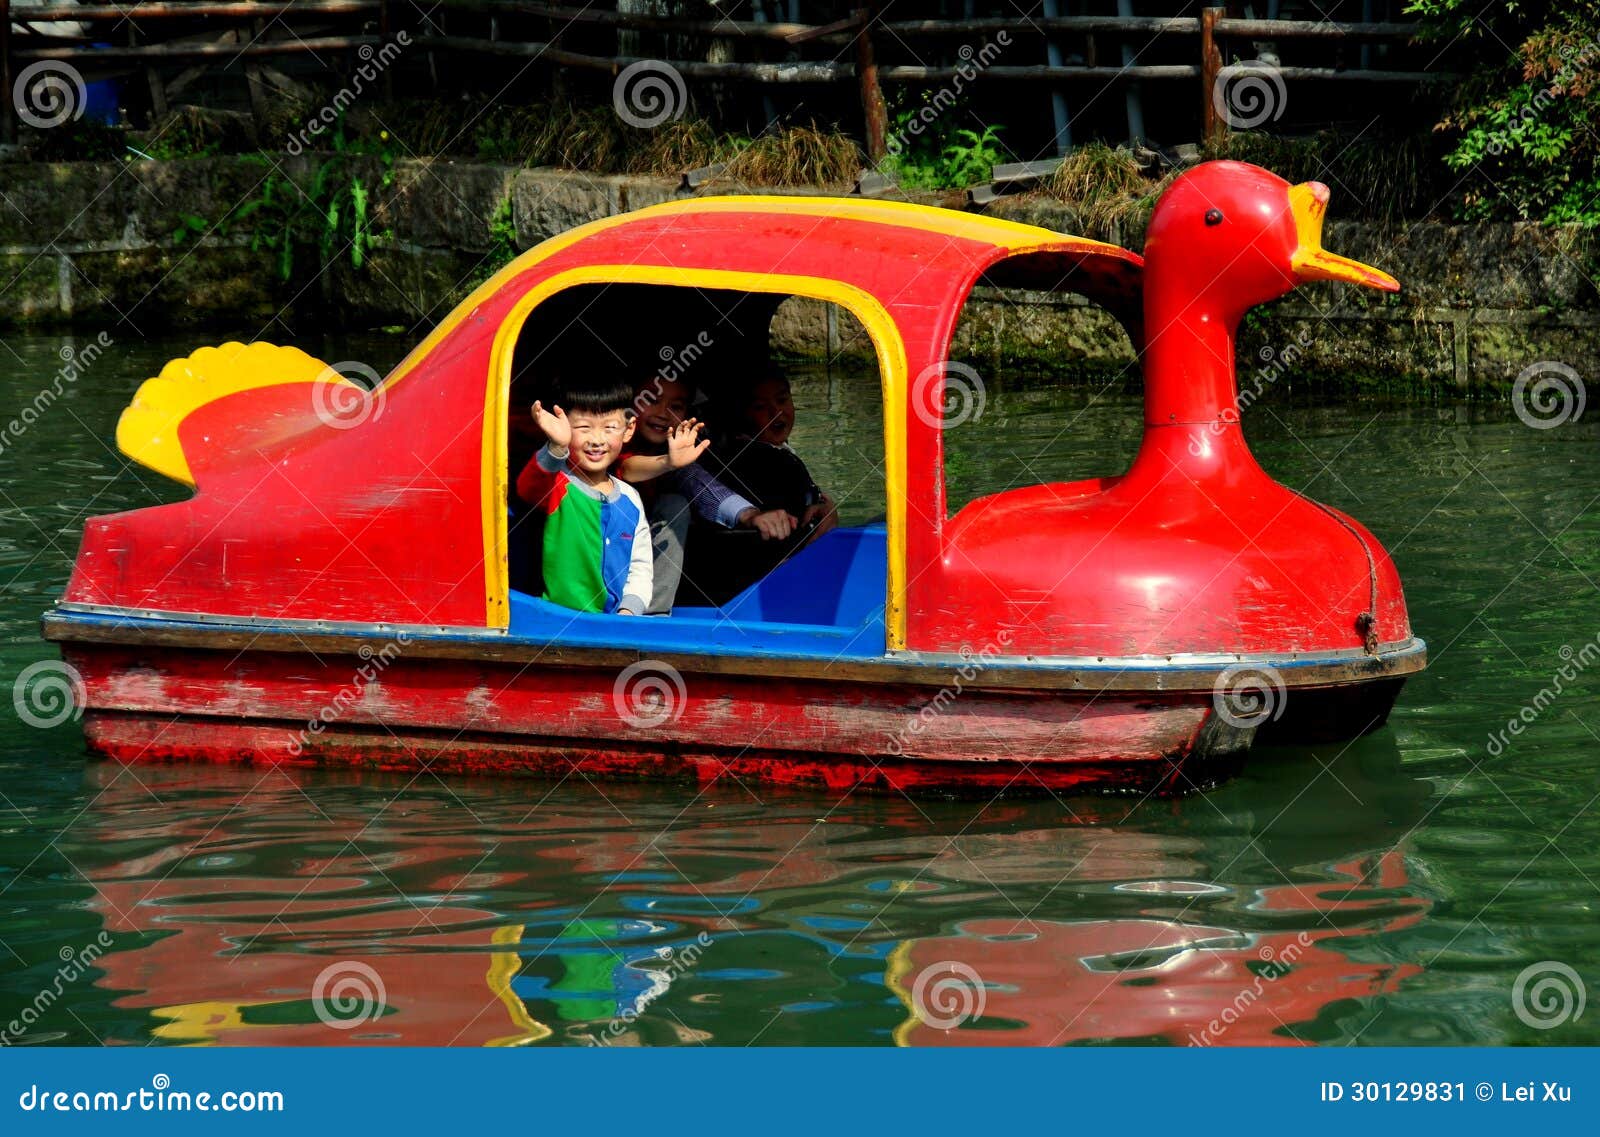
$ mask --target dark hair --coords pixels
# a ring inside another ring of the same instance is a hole
[[[608,376],[600,376],[587,380],[573,379],[565,387],[560,404],[565,412],[609,413],[615,411],[634,412],[634,389],[632,384],[624,380]]]

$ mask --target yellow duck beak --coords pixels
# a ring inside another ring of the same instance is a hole
[[[1400,291],[1399,282],[1388,274],[1360,262],[1328,252],[1322,248],[1321,240],[1324,217],[1329,197],[1329,189],[1321,183],[1312,181],[1291,186],[1287,192],[1298,236],[1298,246],[1291,258],[1291,269],[1298,282],[1330,280],[1358,284],[1390,292]]]

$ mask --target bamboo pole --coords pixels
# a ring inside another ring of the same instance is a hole
[[[16,142],[17,124],[12,92],[10,0],[0,0],[0,142],[8,144]]]
[[[264,56],[332,52],[368,45],[378,46],[380,39],[374,35],[348,35],[251,43],[236,46],[231,44],[152,44],[133,47],[120,46],[86,49],[68,46],[14,48],[11,55],[18,60],[81,60],[88,64],[126,60],[163,59],[172,60],[187,59],[232,58],[238,56]]]
[[[1223,17],[1218,20],[1214,30],[1216,35],[1233,38],[1288,39],[1304,38],[1317,39],[1409,40],[1417,36],[1417,25],[1399,22],[1328,22],[1301,20],[1248,19]]]
[[[708,36],[714,38],[749,38],[781,40],[791,35],[817,30],[811,25],[797,23],[769,22],[764,19],[705,21],[611,10],[573,7],[530,0],[434,0],[435,6],[448,10],[482,11],[543,17],[562,23],[584,23],[608,25],[633,30],[657,31]],[[842,33],[829,32],[829,36],[842,37]]]
[[[868,158],[876,166],[887,157],[888,116],[880,81],[873,40],[873,26],[877,13],[877,4],[871,3],[855,12],[860,24],[856,39],[856,69],[865,123],[865,135]]]
[[[552,44],[528,41],[490,41],[458,36],[422,35],[412,37],[413,43],[425,48],[533,59],[556,65],[600,71],[613,74],[641,60],[630,57],[593,56],[560,48]],[[826,62],[769,63],[683,61],[649,61],[664,63],[686,78],[735,78],[774,83],[829,83],[848,77],[853,69]]]
[[[72,21],[98,23],[128,20],[200,19],[204,18],[233,19],[280,18],[284,16],[302,14],[323,16],[366,13],[378,9],[377,0],[305,0],[293,3],[272,3],[267,0],[252,2],[215,3],[198,0],[192,3],[156,3],[84,5],[53,5],[28,8],[26,22]]]
[[[1222,67],[1222,55],[1216,42],[1215,27],[1225,10],[1216,6],[1203,9],[1201,19],[1201,78],[1203,138],[1207,143],[1219,142],[1226,132],[1225,124],[1217,111],[1215,97],[1217,80]]]

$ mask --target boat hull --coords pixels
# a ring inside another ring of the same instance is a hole
[[[690,657],[647,659],[610,652],[417,641],[406,643],[298,633],[301,651],[290,651],[280,632],[246,637],[214,630],[207,648],[203,632],[145,634],[124,625],[110,631],[55,628],[66,661],[82,680],[85,736],[92,751],[124,763],[178,760],[556,777],[660,779],[703,784],[727,777],[746,783],[949,793],[1111,791],[1176,794],[1209,787],[1233,773],[1264,723],[1283,735],[1289,716],[1224,714],[1209,678],[1186,680],[1161,666],[1107,668],[1094,677],[1057,670],[1020,671],[978,659],[959,665],[752,661]],[[1366,675],[1290,689],[1283,706],[1334,698],[1356,734],[1383,720],[1404,678],[1369,663]]]

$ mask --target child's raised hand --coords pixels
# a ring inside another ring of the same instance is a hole
[[[671,468],[676,469],[692,464],[702,456],[711,444],[709,439],[696,441],[701,424],[698,419],[691,418],[681,421],[668,432],[667,447],[668,463]]]
[[[553,405],[553,412],[545,410],[537,399],[532,405],[532,412],[536,423],[551,446],[557,449],[566,449],[570,447],[572,429],[565,413],[558,405]]]

